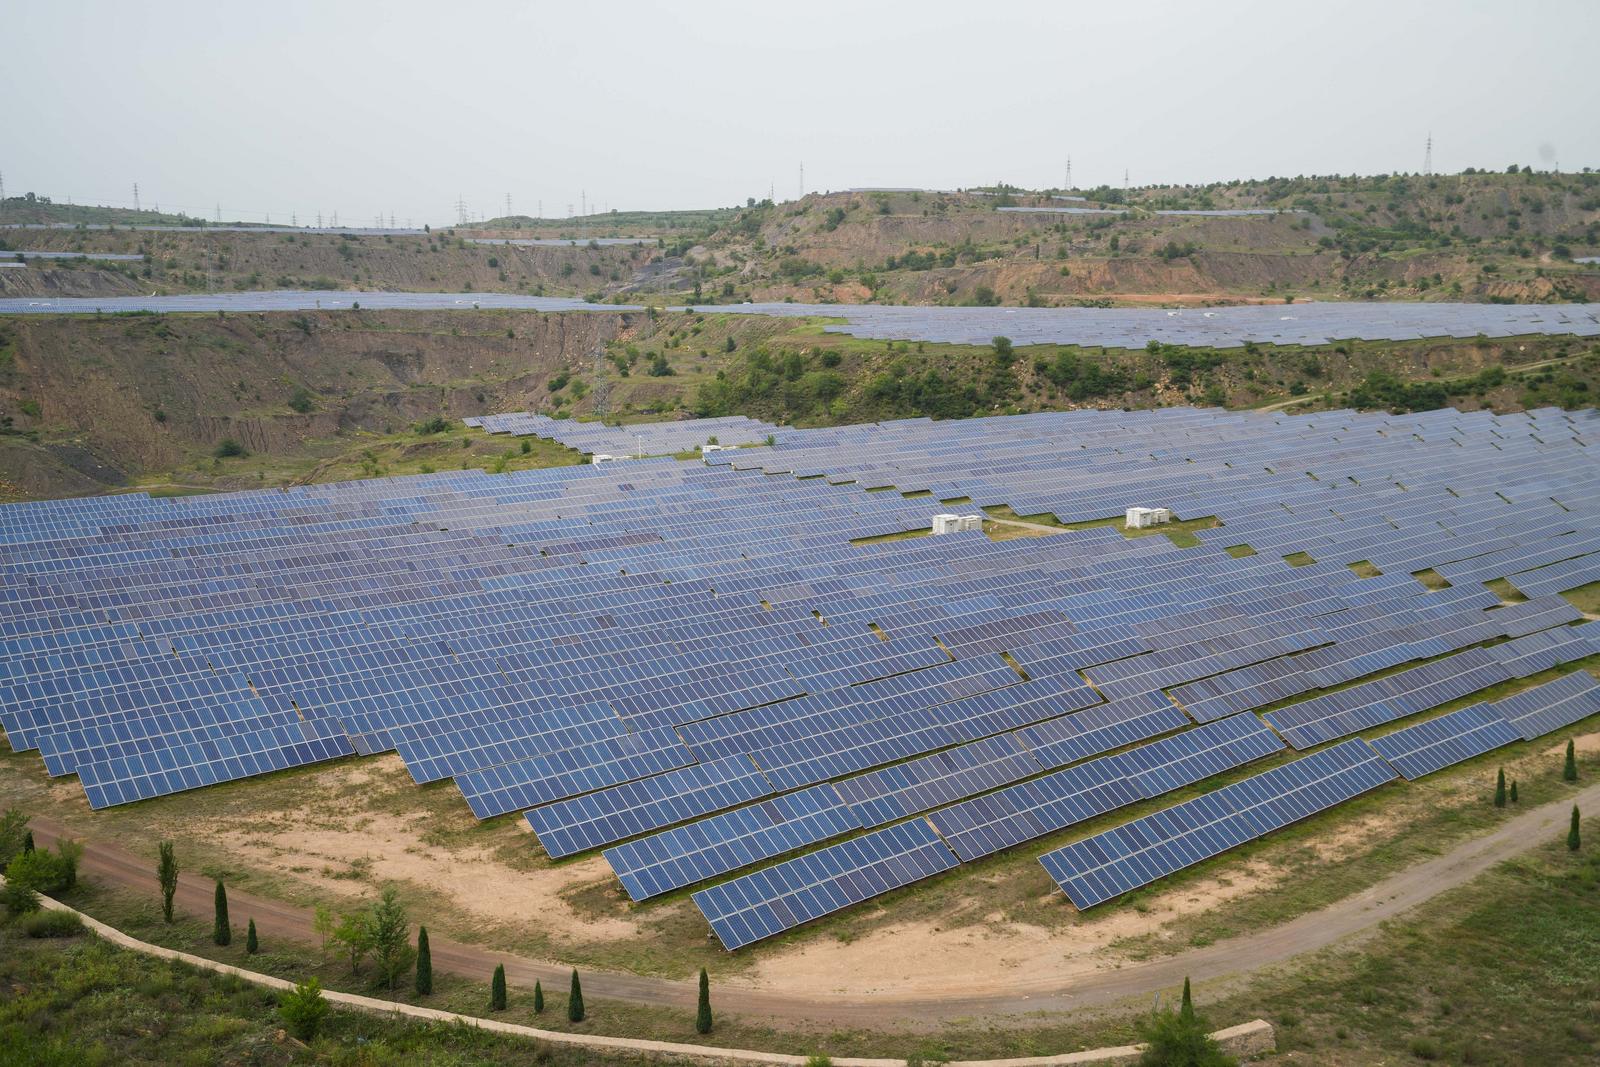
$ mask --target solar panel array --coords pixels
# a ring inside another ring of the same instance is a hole
[[[1343,340],[1398,341],[1438,338],[1506,337],[1537,334],[1586,337],[1600,336],[1600,303],[1517,305],[1394,302],[1257,305],[1209,309],[957,307],[772,303],[694,306],[693,313],[837,318],[824,330],[872,339],[987,345],[997,334],[1009,337],[1016,345],[1059,344],[1135,349],[1156,341],[1166,344],[1232,348],[1247,344],[1324,345]],[[2,298],[0,314],[86,314],[137,311],[166,312],[256,312],[348,308],[434,310],[498,309],[555,312],[580,310],[643,311],[638,305],[595,305],[582,300],[508,293],[457,294],[361,290],[323,291],[270,291],[126,297]]]
[[[1040,857],[1040,863],[1081,911],[1329,808],[1393,780],[1396,772],[1362,740],[1354,739],[1272,769],[1165,810],[1074,843]]]
[[[480,470],[167,500],[137,494],[0,506],[0,722],[13,749],[37,749],[50,775],[76,775],[96,808],[350,755],[395,751],[417,783],[450,780],[480,818],[522,812],[551,857],[600,849],[636,901],[694,887],[730,948],[945,869],[1282,753],[1283,743],[1317,745],[1600,653],[1600,632],[1557,594],[1589,581],[1600,503],[1596,412],[1275,415],[1172,408],[1157,412],[1082,412],[777,431],[774,446],[711,453],[703,463],[659,459],[493,475]],[[1138,502],[1219,520],[1192,548],[1100,527],[995,542],[980,532],[866,544],[861,539],[921,529],[955,497],[1073,521],[1104,518]],[[1598,711],[1593,678],[1581,672],[1493,705],[1521,737],[1566,727]],[[639,433],[666,450],[694,437],[764,433],[749,419],[615,428],[510,414],[475,420],[486,429],[571,434]],[[1507,605],[1482,582],[1543,572],[1538,596]],[[1432,728],[1444,743],[1469,733],[1464,716]],[[1431,591],[1410,575],[1428,568],[1453,584]],[[1253,808],[1228,833],[1272,824]],[[1361,578],[1348,564],[1365,561],[1383,573]]]
[[[464,419],[466,424],[492,434],[541,437],[587,454],[606,454],[614,456],[662,456],[697,450],[703,445],[717,444],[727,447],[762,444],[779,431],[779,426],[741,416],[681,420],[674,422],[611,426],[603,423],[553,418],[524,411]]]

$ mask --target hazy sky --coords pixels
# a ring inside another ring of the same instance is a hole
[[[211,216],[311,220],[318,210],[363,225],[380,212],[420,222],[452,222],[458,193],[475,216],[503,214],[507,192],[517,213],[562,215],[586,193],[591,207],[700,208],[796,194],[802,160],[807,190],[890,184],[945,188],[1005,181],[1036,188],[1060,183],[1070,152],[1075,184],[1185,182],[1279,174],[1420,171],[1430,129],[1437,171],[1518,163],[1600,166],[1600,84],[1595,57],[1600,0],[1164,2],[748,2],[604,3],[412,2],[1,0],[0,169],[10,196],[28,190],[81,202],[128,203],[137,180],[144,205]]]

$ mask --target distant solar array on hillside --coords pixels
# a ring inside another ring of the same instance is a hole
[[[741,416],[684,420],[665,423],[644,423],[618,426],[567,419],[556,419],[524,411],[464,419],[466,425],[492,433],[546,438],[583,453],[633,457],[670,455],[697,450],[709,444],[730,448],[764,443],[780,429],[775,425]]]
[[[965,307],[755,303],[694,306],[692,313],[837,318],[826,330],[871,339],[986,345],[996,336],[1008,336],[1016,345],[1065,344],[1131,349],[1146,347],[1150,343],[1231,348],[1247,344],[1324,345],[1343,340],[1400,341],[1439,338],[1506,337],[1528,335],[1600,337],[1600,304],[1299,303],[1206,309]],[[501,293],[460,294],[348,290],[314,291],[274,291],[138,297],[0,298],[0,314],[86,314],[138,311],[169,312],[251,312],[349,309],[356,305],[369,310],[426,310],[643,311],[639,306],[594,304],[576,299]]]
[[[521,812],[551,857],[602,851],[630,896],[641,901],[686,890],[731,949],[947,870],[1268,760],[1272,766],[1178,806],[1051,851],[1045,865],[1083,908],[1371,789],[1579,723],[1600,711],[1600,687],[1588,673],[1542,678],[1600,652],[1600,631],[1559,594],[1600,580],[1600,414],[1579,412],[1273,415],[1170,408],[1152,412],[1082,412],[793,430],[740,419],[616,427],[511,414],[473,420],[487,431],[545,434],[579,449],[677,451],[712,437],[755,445],[688,462],[652,459],[494,475],[478,470],[166,500],[136,494],[0,506],[0,721],[13,748],[38,750],[50,775],[75,775],[97,809],[349,755],[395,751],[417,783],[450,780],[480,819]],[[998,541],[977,532],[887,541],[864,539],[922,530],[957,497],[1071,523],[1117,516],[1130,504],[1169,506],[1182,520],[1216,516],[1193,548],[1104,526]],[[1544,684],[1486,704],[1482,690],[1526,677]],[[1502,577],[1528,598],[1508,604],[1482,583]],[[1411,575],[1426,570],[1449,584],[1432,590]]]

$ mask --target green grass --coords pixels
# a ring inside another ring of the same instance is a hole
[[[1600,614],[1600,582],[1594,582],[1566,592],[1561,594],[1579,610],[1590,615]]]
[[[1203,543],[1194,535],[1194,531],[1221,527],[1221,521],[1215,516],[1198,517],[1186,520],[1177,519],[1159,526],[1139,528],[1127,527],[1124,516],[1114,516],[1106,518],[1063,524],[1063,528],[1073,530],[1113,527],[1129,539],[1159,534],[1165,536],[1176,546],[1182,548],[1197,547]]]

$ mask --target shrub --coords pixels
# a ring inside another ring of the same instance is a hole
[[[544,995],[542,991],[542,985],[538,980],[536,982],[533,999],[533,1009],[536,1014],[542,1014],[545,1007]]]
[[[17,855],[8,866],[6,874],[8,883],[14,883],[41,894],[53,896],[70,889],[75,885],[77,856],[78,850],[70,848],[68,842],[62,842],[57,851],[39,849]]]
[[[1507,801],[1507,786],[1506,779],[1503,768],[1499,768],[1493,802],[1495,807],[1500,808],[1505,808]]]
[[[14,916],[27,914],[39,909],[40,905],[37,893],[27,886],[17,882],[8,880],[6,884],[0,888],[0,904],[8,915]]]
[[[424,436],[447,432],[450,428],[450,421],[441,416],[435,416],[418,424],[415,428],[417,433]]]
[[[215,457],[220,459],[245,457],[249,452],[236,440],[232,438],[224,438],[217,446],[214,452]]]
[[[259,953],[259,942],[256,927],[252,917],[248,921],[245,948],[246,954],[253,955]]]
[[[329,1010],[329,1006],[322,994],[319,978],[313,977],[281,996],[279,1003],[279,1013],[291,1035],[302,1041],[310,1041],[316,1037]]]
[[[82,933],[84,928],[80,917],[72,912],[52,910],[35,910],[21,920],[21,928],[29,938],[53,938],[70,937]]]
[[[293,411],[303,414],[311,412],[315,406],[313,396],[303,387],[297,387],[288,401],[288,405]]]
[[[1575,746],[1573,740],[1569,739],[1566,751],[1563,772],[1563,779],[1570,782],[1577,781],[1578,775],[1575,757]]]
[[[1567,839],[1567,846],[1570,851],[1578,851],[1581,845],[1580,830],[1580,814],[1579,809],[1575,804],[1571,813],[1570,827]]]

